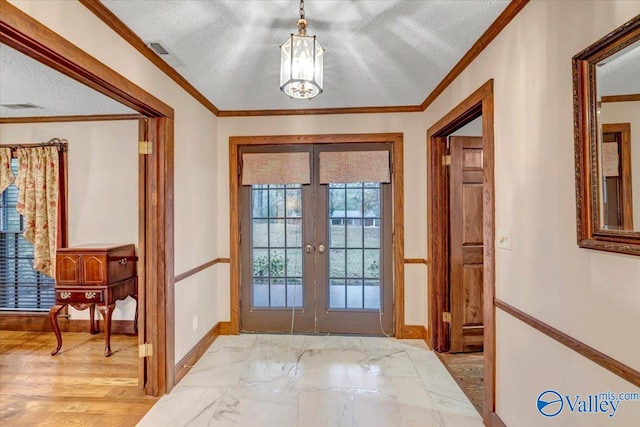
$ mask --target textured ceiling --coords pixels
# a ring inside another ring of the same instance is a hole
[[[288,0],[203,1],[199,0],[161,1],[102,0],[103,4],[147,43],[159,42],[173,57],[174,68],[207,98],[221,110],[246,110],[419,105],[494,21],[508,4],[508,0],[463,1],[351,0],[306,0],[305,7],[309,35],[315,35],[326,50],[325,58],[324,93],[311,100],[291,100],[279,91],[279,47],[296,28],[299,2]]]
[[[31,109],[11,109],[0,105],[0,118],[83,115],[110,114],[131,114],[136,112],[104,95],[1,43],[0,46],[0,104],[33,104],[43,108]]]
[[[640,40],[614,55],[604,60],[604,64],[598,66],[597,77],[598,75],[598,90],[600,96],[640,94]]]

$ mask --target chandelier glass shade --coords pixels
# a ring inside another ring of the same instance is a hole
[[[291,98],[302,99],[311,99],[323,92],[323,58],[324,50],[314,36],[306,36],[306,26],[307,22],[304,18],[303,3],[301,3],[301,16],[297,23],[299,32],[298,36],[293,34],[281,45],[280,78],[280,89]]]

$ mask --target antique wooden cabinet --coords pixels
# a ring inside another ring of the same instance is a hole
[[[135,248],[133,244],[119,245],[91,244],[57,249],[56,266],[56,285],[104,285],[130,278],[136,275]]]
[[[50,309],[49,317],[57,339],[57,348],[52,352],[53,356],[61,349],[62,339],[57,317],[61,309],[68,305],[80,310],[90,308],[90,333],[98,333],[98,327],[94,319],[96,305],[105,320],[105,356],[111,355],[110,342],[111,318],[117,300],[121,300],[131,296],[137,301],[137,284],[135,246],[131,244],[122,245],[96,244],[91,244],[66,248],[57,249],[56,263],[55,305]],[[137,306],[134,322],[134,329],[137,333]]]

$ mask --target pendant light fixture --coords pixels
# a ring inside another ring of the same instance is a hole
[[[304,11],[304,0],[301,0],[299,8],[300,17],[297,23],[298,35],[291,34],[281,47],[280,89],[291,98],[302,99],[311,99],[323,92],[323,56],[324,50],[320,45],[315,36],[307,36],[306,30],[307,24]]]

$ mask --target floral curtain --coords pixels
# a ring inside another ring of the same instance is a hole
[[[19,192],[18,197],[17,210],[25,218],[25,229],[23,236],[34,245],[34,269],[39,271],[51,277],[55,277],[55,265],[57,226],[59,165],[58,146],[46,146],[44,147],[22,148],[18,149],[18,176],[16,182]]]
[[[0,147],[0,195],[8,187],[14,182],[15,178],[12,172],[11,167],[11,149],[8,147]]]

